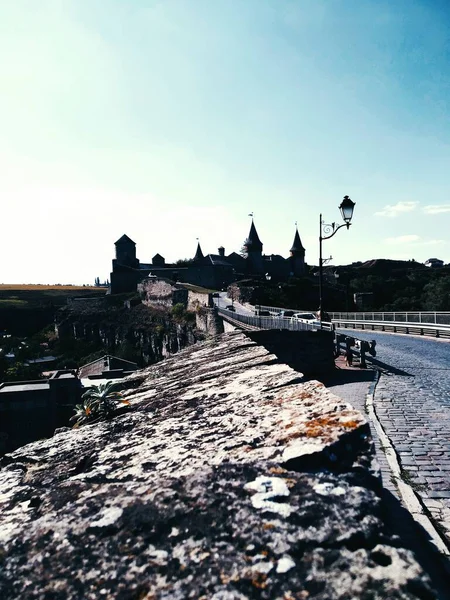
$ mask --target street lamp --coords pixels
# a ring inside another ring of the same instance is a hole
[[[323,267],[324,261],[322,257],[322,242],[333,237],[341,227],[350,227],[355,204],[348,196],[345,196],[339,207],[344,223],[338,226],[336,223],[326,224],[322,218],[322,214],[320,214],[319,233],[319,318],[322,329],[323,299],[322,293],[323,289]]]

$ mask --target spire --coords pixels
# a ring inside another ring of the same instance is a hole
[[[294,239],[293,244],[290,250],[291,253],[298,252],[303,252],[304,254],[305,250],[302,245],[298,231],[297,226]]]
[[[194,258],[195,261],[200,260],[204,258],[204,256],[201,249],[200,244],[198,241],[197,249]]]
[[[260,240],[254,224],[253,217],[252,222],[249,234],[245,244],[247,248],[247,252],[262,252],[262,248],[263,246]]]

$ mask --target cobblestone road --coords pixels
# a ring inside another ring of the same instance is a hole
[[[360,339],[375,339],[377,343],[377,358],[373,361],[381,370],[381,375],[375,390],[374,404],[377,415],[399,457],[403,479],[410,483],[442,532],[450,545],[450,342],[401,335],[366,333],[357,331],[354,335]]]

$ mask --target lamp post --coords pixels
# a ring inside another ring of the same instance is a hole
[[[324,261],[322,257],[322,242],[333,237],[337,232],[337,231],[343,227],[349,228],[351,224],[355,203],[347,196],[345,196],[339,207],[344,223],[338,226],[336,223],[327,224],[323,222],[322,215],[320,213],[319,232],[319,314],[320,326],[322,329],[323,299],[323,267]]]

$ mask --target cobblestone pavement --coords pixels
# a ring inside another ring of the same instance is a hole
[[[401,478],[411,486],[442,537],[450,548],[450,342],[418,337],[347,330],[342,332],[360,339],[377,340],[377,357],[367,359],[369,370],[352,369],[353,373],[338,372],[336,379],[324,383],[335,393],[362,411],[366,411],[366,398],[370,389],[374,390],[374,406],[377,417],[395,450],[401,469]],[[383,486],[391,500],[389,509],[395,513],[393,520],[403,520],[401,536],[410,536],[414,550],[418,551],[414,523],[398,510],[400,496],[382,444],[372,424],[372,429],[378,461],[381,469]],[[370,369],[378,369],[379,381],[374,386],[374,373]],[[424,562],[433,562],[432,558],[424,556]],[[419,552],[427,554],[426,548],[419,548]],[[424,566],[430,571],[430,564]]]
[[[377,343],[377,358],[370,362],[381,369],[381,375],[375,390],[374,404],[378,418],[396,451],[401,465],[403,478],[409,482],[437,524],[440,531],[450,546],[450,342],[400,335],[358,333],[357,337],[361,339],[375,339]]]

